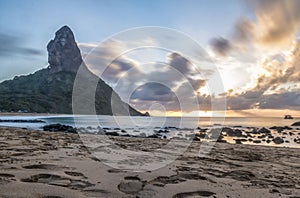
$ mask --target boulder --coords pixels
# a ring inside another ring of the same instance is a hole
[[[273,142],[276,144],[280,144],[284,143],[284,140],[282,138],[278,137],[277,136],[274,140],[273,138]]]

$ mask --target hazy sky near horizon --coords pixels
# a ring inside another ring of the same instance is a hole
[[[27,0],[21,1],[15,0],[0,0],[0,70],[0,81],[9,79],[16,75],[31,73],[48,65],[46,45],[54,37],[54,33],[63,25],[68,25],[73,31],[83,53],[86,53],[99,42],[121,31],[132,28],[146,26],[157,26],[175,29],[188,35],[197,42],[207,53],[217,66],[224,84],[224,93],[214,96],[216,102],[227,96],[227,109],[236,112],[247,115],[256,114],[258,110],[264,110],[272,115],[272,110],[285,114],[300,109],[300,68],[299,64],[300,48],[297,38],[300,25],[300,1],[294,0],[233,0],[225,1],[213,0],[209,1],[205,0],[156,0],[150,1],[128,0],[124,1],[108,0],[78,0],[74,1],[66,0],[41,1]],[[163,105],[169,115],[177,115],[179,108],[171,93],[175,90],[179,93],[188,97],[183,99],[189,103],[195,98],[200,101],[202,110],[209,111],[211,98],[204,81],[215,79],[213,74],[205,79],[197,77],[190,68],[187,57],[180,53],[159,54],[164,57],[167,63],[180,71],[184,67],[189,82],[197,91],[189,92],[179,84],[184,84],[185,80],[181,81],[153,66],[153,71],[148,71],[149,76],[168,76],[165,81],[175,81],[167,88],[153,84],[144,85],[134,92],[132,98],[129,98],[131,104],[137,108],[144,111],[154,108],[153,112],[162,110],[153,106]],[[143,69],[138,60],[131,60],[135,57],[132,55],[119,61],[118,65],[121,69],[137,66],[133,76],[140,76]],[[104,50],[115,53],[115,49],[120,47],[120,43],[114,43]],[[190,115],[198,115],[198,111],[193,110],[194,106],[190,106],[190,109],[184,112]],[[113,79],[108,75],[105,80],[113,86]],[[119,93],[122,97],[122,89]],[[114,70],[110,74],[114,75]]]

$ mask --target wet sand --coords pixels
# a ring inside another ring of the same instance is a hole
[[[134,172],[123,169],[116,169],[106,165],[92,154],[82,142],[77,134],[47,132],[10,128],[0,128],[0,197],[57,197],[170,197],[290,197],[300,197],[300,150],[296,148],[291,148],[253,145],[243,145],[223,143],[217,143],[207,156],[200,158],[198,154],[201,142],[197,141],[192,143],[188,149],[175,161],[157,170],[142,172]],[[110,137],[116,144],[124,149],[133,150],[142,150],[146,152],[150,152],[166,144],[168,140],[145,138],[119,137]]]

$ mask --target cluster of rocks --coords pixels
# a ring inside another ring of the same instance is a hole
[[[59,124],[49,124],[51,125],[47,125],[43,126],[43,130],[45,131],[56,132],[62,132],[73,133],[77,133],[77,129],[71,126]]]
[[[243,127],[241,126],[237,126],[232,128],[228,127],[225,127],[217,129],[213,129],[208,132],[208,128],[202,128],[198,127],[195,136],[194,140],[199,141],[204,138],[209,139],[213,139],[217,141],[218,142],[227,142],[224,139],[226,136],[235,138],[234,140],[236,144],[241,144],[244,142],[251,142],[257,144],[264,142],[268,144],[272,142],[275,144],[291,143],[290,142],[289,140],[283,140],[287,137],[285,136],[284,135],[288,135],[291,137],[295,135],[293,132],[286,132],[286,130],[292,130],[294,129],[288,126],[280,127],[282,126],[275,126],[271,127],[268,129],[264,127],[260,128],[250,127],[246,128],[249,130],[240,129],[238,129]],[[278,134],[282,134],[283,136],[279,137],[274,137],[273,132],[272,134],[271,130],[277,131]],[[298,138],[294,138],[294,142],[300,144],[300,138],[296,137]],[[297,126],[297,123],[294,123],[293,126]],[[300,129],[295,129],[298,130]],[[300,134],[299,132],[298,135]]]
[[[124,129],[118,128],[103,128],[99,127],[95,128],[91,127],[77,129],[71,126],[64,125],[58,124],[51,124],[43,127],[44,131],[62,132],[75,133],[82,133],[113,136],[132,137],[159,138],[162,139],[167,139],[167,134],[173,131],[176,131],[176,135],[169,137],[180,140],[185,140],[189,139],[195,141],[202,141],[203,139],[207,139],[212,141],[223,142],[227,142],[225,137],[233,137],[236,144],[241,144],[244,142],[251,142],[257,144],[264,142],[268,144],[272,142],[275,144],[291,143],[289,140],[285,140],[286,136],[283,135],[289,135],[292,139],[295,134],[293,131],[286,132],[286,130],[293,130],[293,128],[286,126],[274,126],[269,128],[261,127],[263,128],[249,127],[246,129],[240,129],[243,127],[241,126],[230,128],[231,127],[215,128],[211,129],[198,127],[196,130],[190,129],[180,129],[176,127],[165,127],[163,128],[157,127],[153,130],[153,134],[147,135],[144,133],[140,133],[140,131],[136,129],[132,129],[135,134],[129,132]],[[282,135],[281,137],[275,137],[271,130],[273,130]],[[294,142],[300,144],[300,137],[294,138]],[[297,125],[297,123],[294,123],[293,126]]]

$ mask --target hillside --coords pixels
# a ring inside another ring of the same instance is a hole
[[[49,66],[34,73],[29,75],[16,77],[12,80],[5,81],[0,84],[0,111],[11,111],[15,112],[19,111],[45,113],[72,114],[72,95],[74,80],[78,69],[83,62],[79,49],[75,41],[73,33],[69,27],[65,26],[56,32],[54,40],[50,41],[47,47],[48,53],[48,58]],[[126,115],[127,109],[129,109],[131,115],[144,115],[122,101],[119,96],[101,79],[90,72],[86,72],[89,74],[85,77],[88,79],[92,78],[98,80],[97,90],[95,94],[95,106],[97,114],[104,115],[112,115],[111,102],[111,97],[112,93],[117,95],[118,115]]]

